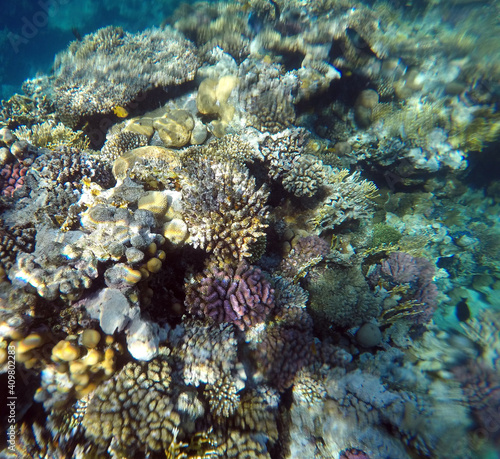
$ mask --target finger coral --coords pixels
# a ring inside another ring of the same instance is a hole
[[[127,365],[112,379],[100,386],[91,399],[82,422],[86,436],[98,444],[106,447],[112,442],[114,449],[127,453],[151,450],[156,451],[166,450],[177,435],[179,429],[190,428],[185,420],[187,416],[176,406],[171,382],[171,369],[167,362],[161,358],[148,363],[131,363]]]

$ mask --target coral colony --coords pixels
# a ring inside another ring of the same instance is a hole
[[[499,242],[498,181],[485,190],[465,186],[469,162],[499,137],[500,123],[493,86],[500,80],[500,68],[475,27],[480,10],[471,5],[463,29],[441,27],[441,3],[430,1],[418,31],[403,15],[404,8],[377,1],[370,6],[354,1],[240,1],[229,3],[202,3],[180,6],[165,26],[132,33],[110,25],[75,41],[56,56],[52,72],[24,82],[24,95],[16,95],[0,105],[0,366],[10,382],[15,372],[15,415],[3,420],[8,437],[2,457],[63,458],[359,458],[483,458],[500,446]]]

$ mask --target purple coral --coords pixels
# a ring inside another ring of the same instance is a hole
[[[315,235],[300,238],[295,246],[285,259],[284,258],[280,265],[280,270],[283,277],[296,279],[302,277],[307,274],[307,270],[321,261],[329,252],[329,246],[327,242]]]
[[[413,282],[417,279],[418,273],[418,267],[416,261],[416,259],[409,254],[404,252],[395,252],[390,254],[389,258],[381,262],[381,269],[384,274],[392,278],[392,281],[398,284]]]
[[[405,284],[407,287],[406,292],[400,291],[403,295],[400,304],[404,302],[411,305],[411,310],[408,315],[412,317],[412,321],[417,324],[424,324],[430,320],[437,306],[437,300],[438,292],[437,287],[433,280],[435,270],[433,264],[424,258],[418,258],[404,252],[393,252],[387,259],[382,261],[379,269],[374,272],[370,279],[373,285],[378,283],[381,278],[388,283],[388,290],[391,290],[394,286]]]
[[[345,450],[340,453],[339,459],[370,459],[370,458],[367,454],[362,451],[355,448],[350,448]]]
[[[296,374],[314,360],[315,349],[311,317],[302,309],[294,308],[292,312],[288,311],[267,327],[261,342],[257,344],[253,355],[256,365],[271,385],[282,391],[292,386]]]
[[[202,276],[198,276],[195,283],[187,285],[186,298],[186,306],[189,313],[203,317],[208,317],[219,323],[227,322],[232,323],[242,330],[264,321],[269,313],[274,307],[274,290],[269,282],[263,275],[261,270],[242,261],[235,269],[230,266],[226,266],[222,269],[212,266],[205,270]]]
[[[496,445],[500,445],[500,377],[497,372],[480,362],[470,360],[466,364],[455,367],[452,371],[459,382],[466,397],[471,413],[477,424],[482,430],[484,434],[488,434],[490,442]]]

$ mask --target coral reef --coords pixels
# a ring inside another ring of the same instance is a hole
[[[239,90],[239,100],[248,124],[264,132],[276,133],[292,125],[295,120],[294,95],[300,83],[298,77],[290,73],[284,73],[282,68],[275,64],[268,64],[247,60],[242,63],[238,77],[240,81]]]
[[[327,196],[314,212],[310,222],[316,232],[320,234],[325,231],[345,223],[352,221],[366,219],[370,217],[372,213],[372,204],[371,200],[377,195],[377,189],[374,183],[360,178],[360,174],[356,172],[350,175],[348,170],[332,170],[329,171],[328,177]]]
[[[500,199],[495,155],[499,132],[497,40],[484,38],[481,23],[494,38],[496,4],[418,2],[301,1],[238,0],[181,5],[160,27],[132,33],[111,25],[79,38],[57,56],[51,74],[25,81],[23,91],[0,104],[0,371],[8,382],[17,370],[16,387],[15,445],[0,452],[1,457],[86,458],[346,458],[491,457],[498,448],[500,287],[498,203]],[[120,9],[146,11],[143,4]]]
[[[382,295],[386,297],[384,301],[384,307],[383,320],[392,321],[405,316],[414,323],[419,324],[428,322],[432,316],[437,306],[437,297],[438,293],[437,286],[433,281],[434,273],[434,266],[427,260],[423,258],[416,258],[404,252],[393,252],[381,263],[380,268],[372,272],[370,276],[370,281],[373,286],[377,284],[386,291]]]
[[[133,452],[139,449],[143,451],[150,450],[155,451],[166,450],[172,441],[176,439],[180,428],[189,429],[188,424],[183,419],[183,414],[174,401],[171,384],[171,368],[163,358],[146,364],[129,363],[111,380],[101,386],[92,396],[82,420],[82,424],[85,429],[86,435],[99,444],[106,447],[112,442],[111,448],[117,452]]]

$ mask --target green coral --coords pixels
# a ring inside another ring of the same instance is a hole
[[[383,223],[379,223],[373,226],[373,234],[372,238],[371,247],[378,247],[384,245],[395,245],[401,240],[402,234],[395,228],[389,225]]]

